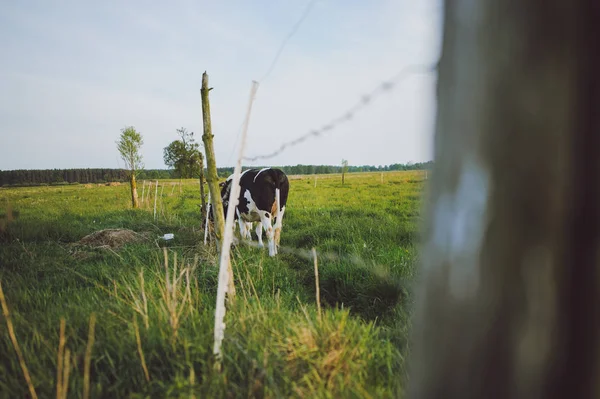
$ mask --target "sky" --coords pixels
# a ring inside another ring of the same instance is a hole
[[[309,0],[234,0],[217,2],[202,0],[142,1],[26,0],[0,1],[0,169],[93,168],[123,168],[115,143],[125,126],[134,126],[144,137],[142,152],[145,168],[165,168],[162,149],[177,138],[176,129],[182,127],[193,132],[200,143],[203,130],[200,91],[203,71],[209,75],[211,116],[218,167],[235,165],[239,149],[239,132],[245,116],[253,80],[260,81],[250,117],[245,155],[249,157],[271,153],[284,143],[324,125],[344,114],[367,94],[409,65],[433,65],[439,57],[441,37],[441,0],[316,0],[293,36],[289,38],[270,74],[263,80],[280,47],[309,4]],[[248,165],[340,164],[346,158],[350,165],[381,165],[432,160],[433,153],[433,133],[436,105],[435,92],[436,72],[409,75],[350,119],[321,137],[311,138],[270,159],[242,163]]]

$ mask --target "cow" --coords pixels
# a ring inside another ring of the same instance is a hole
[[[235,211],[235,219],[239,224],[241,238],[251,239],[251,230],[254,222],[258,222],[256,232],[259,247],[264,247],[262,239],[262,229],[267,233],[269,256],[275,256],[279,245],[282,226],[282,220],[285,212],[289,189],[289,180],[282,170],[274,168],[264,168],[262,169],[249,169],[241,173],[240,184],[239,202]],[[224,211],[226,216],[228,208],[231,186],[233,175],[230,175],[226,181],[220,184]]]

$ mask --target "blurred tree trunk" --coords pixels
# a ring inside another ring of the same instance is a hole
[[[599,398],[598,381],[598,307],[599,214],[600,86],[596,74],[600,73],[600,2],[596,0],[576,0],[565,2],[533,0],[481,1],[447,0],[445,4],[443,47],[439,70],[434,172],[429,182],[421,266],[412,336],[409,398]]]

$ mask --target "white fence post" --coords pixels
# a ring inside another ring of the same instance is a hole
[[[231,184],[229,203],[226,216],[224,235],[222,244],[216,305],[215,314],[214,341],[213,352],[219,362],[222,358],[221,347],[225,328],[224,319],[226,310],[225,307],[225,296],[229,281],[228,266],[230,259],[230,249],[233,238],[233,227],[235,210],[238,203],[238,198],[240,189],[239,183],[241,172],[241,164],[245,147],[248,125],[254,97],[259,83],[253,80],[247,112],[244,123],[238,159],[234,171]]]

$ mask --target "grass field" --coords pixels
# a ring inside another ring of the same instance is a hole
[[[203,232],[200,228],[199,189],[197,182],[185,180],[181,190],[167,181],[155,222],[151,208],[130,210],[128,186],[68,186],[0,189],[0,212],[6,225],[0,235],[0,279],[10,314],[0,320],[0,398],[28,397],[29,387],[8,329],[11,325],[33,385],[39,397],[62,397],[134,397],[337,397],[385,398],[403,396],[410,298],[409,285],[414,274],[424,171],[383,173],[361,174],[347,174],[344,187],[338,175],[319,176],[315,189],[313,176],[293,176],[281,239],[285,251],[270,259],[267,251],[238,245],[233,254],[237,300],[227,311],[222,372],[213,369],[212,345],[217,276],[215,247],[203,245]],[[139,233],[139,240],[115,249],[76,245],[83,236],[107,228],[127,228]],[[322,318],[318,318],[313,262],[299,252],[314,247],[320,252],[319,272]],[[166,233],[174,233],[176,239],[166,242],[158,238]],[[8,222],[5,208],[14,210],[15,219]]]

